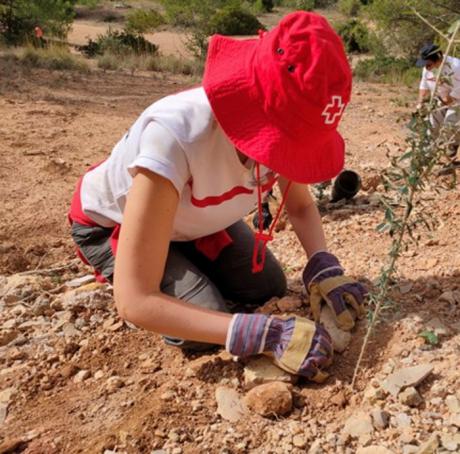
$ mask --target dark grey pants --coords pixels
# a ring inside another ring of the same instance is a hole
[[[279,263],[271,252],[267,250],[265,266],[262,272],[253,274],[251,270],[254,239],[253,231],[242,221],[238,221],[226,230],[233,239],[232,244],[224,249],[215,261],[209,260],[195,248],[194,242],[171,242],[161,286],[164,293],[195,305],[222,312],[248,311],[275,296],[281,297],[285,294],[287,286],[285,276]],[[73,222],[72,229],[72,237],[82,253],[89,263],[111,282],[113,278],[114,260],[110,245],[111,229],[85,226]],[[203,349],[195,343],[167,338],[167,343],[191,349]]]

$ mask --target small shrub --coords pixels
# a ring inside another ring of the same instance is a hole
[[[255,10],[259,12],[272,12],[274,7],[274,3],[273,0],[256,0],[255,5]]]
[[[354,70],[354,75],[359,79],[377,82],[394,83],[403,83],[410,86],[419,80],[420,76],[420,69],[415,67],[414,66],[412,61],[408,59],[385,56],[380,55],[375,57],[358,62]]]
[[[256,34],[258,30],[264,28],[260,21],[255,16],[239,7],[229,6],[231,7],[226,7],[214,14],[209,21],[208,32],[210,34],[218,33],[224,35],[251,35]]]
[[[111,53],[107,53],[103,55],[100,55],[97,59],[97,67],[106,70],[116,70],[120,68],[120,64],[121,62],[119,56]]]
[[[27,47],[19,58],[20,62],[26,66],[29,67],[43,68],[53,70],[65,70],[88,71],[88,66],[84,60],[81,57],[71,54],[67,48],[60,46],[52,46],[48,48],[39,48]]]
[[[165,21],[162,15],[153,9],[147,10],[138,9],[131,12],[127,15],[126,29],[128,32],[141,34],[146,33],[152,31],[160,25],[164,23]]]
[[[198,60],[189,60],[170,55],[158,55],[160,56],[151,57],[147,62],[146,69],[159,72],[167,72],[175,74],[179,74],[193,76],[201,76],[203,72],[204,67],[203,63]]]
[[[294,6],[297,10],[312,11],[315,7],[315,0],[296,0]]]
[[[339,0],[338,5],[339,10],[346,16],[355,17],[357,16],[360,10],[362,4],[360,0]]]
[[[344,42],[345,47],[348,52],[364,53],[369,51],[371,38],[367,27],[361,22],[356,19],[352,19],[339,25],[336,28],[337,32]]]
[[[142,35],[131,33],[125,30],[121,31],[114,31],[109,29],[107,33],[103,35],[99,35],[96,40],[89,40],[87,44],[79,47],[79,50],[89,57],[94,57],[98,55],[102,55],[106,53],[110,53],[116,55],[127,55],[132,53],[139,54],[155,54],[158,50],[158,46],[149,42]]]

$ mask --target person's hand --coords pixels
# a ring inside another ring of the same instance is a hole
[[[310,304],[315,320],[319,322],[322,300],[327,303],[335,316],[337,326],[342,329],[347,330],[351,330],[355,324],[354,319],[347,305],[348,303],[355,311],[359,319],[365,315],[365,309],[363,304],[364,298],[368,292],[366,288],[360,283],[348,277],[344,276],[344,272],[338,260],[333,254],[324,251],[320,251],[313,255],[308,262],[303,273],[303,279],[309,298]]]
[[[262,353],[272,357],[275,364],[289,373],[303,376],[310,380],[317,382],[323,382],[329,375],[321,370],[332,363],[333,351],[330,335],[322,326],[304,318],[293,316],[283,318],[261,314],[242,314],[238,313],[233,316],[227,335],[226,349],[229,353],[241,357],[246,357]]]

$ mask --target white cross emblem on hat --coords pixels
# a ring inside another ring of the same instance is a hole
[[[321,115],[325,117],[325,124],[333,124],[336,120],[336,118],[341,116],[343,112],[346,104],[342,102],[342,97],[338,95],[334,95],[331,102],[326,106]]]

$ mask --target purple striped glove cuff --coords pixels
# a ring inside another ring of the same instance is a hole
[[[238,313],[233,315],[227,334],[226,345],[226,350],[230,353],[237,356],[244,357],[258,354],[264,352],[266,338],[272,317],[262,314],[244,314]]]

